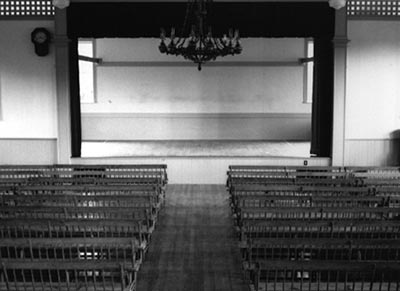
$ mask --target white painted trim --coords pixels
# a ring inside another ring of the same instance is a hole
[[[155,155],[149,156],[145,155],[142,155],[138,156],[121,156],[105,157],[103,158],[105,159],[109,159],[113,158],[117,159],[121,158],[142,158],[147,159],[162,158],[166,159],[167,158],[180,158],[184,159],[184,158],[188,159],[197,158],[202,159],[200,158],[211,159],[215,158],[217,159],[230,158],[235,159],[240,158],[238,159],[245,158],[257,158],[261,159],[265,158],[278,159],[283,159],[281,160],[287,159],[294,160],[299,159],[303,160],[310,159],[310,156],[301,157],[289,156],[285,156],[263,155],[250,155],[246,156],[232,155],[219,155],[221,156],[213,155]],[[87,157],[87,159],[96,159],[100,160],[104,157],[93,157],[94,158]]]
[[[303,65],[299,60],[291,60],[289,61],[215,61],[203,64],[202,66],[207,67],[298,67]],[[195,66],[194,62],[186,61],[132,61],[110,62],[104,61],[97,65],[99,67],[188,67]]]
[[[97,69],[98,65],[97,63],[93,63],[93,89],[94,99],[94,103],[98,103],[98,84],[97,79],[98,81],[97,74],[98,74]],[[93,55],[96,59],[97,55],[97,42],[95,38],[92,39],[93,43]]]
[[[304,2],[304,0],[246,0],[246,2],[296,2]],[[71,2],[75,3],[96,2],[110,2],[110,0],[71,0]],[[187,2],[187,0],[146,0],[146,2]],[[243,0],[214,0],[214,2],[243,2]],[[118,0],[118,2],[142,2],[145,0]],[[307,2],[326,2],[329,0],[307,0]]]
[[[54,22],[54,15],[50,16],[30,16],[23,15],[19,16],[0,16],[0,21],[40,21],[44,20],[48,21],[49,20],[53,20]]]
[[[57,163],[69,163],[71,156],[71,132],[70,109],[70,98],[69,75],[69,40],[67,36],[67,13],[66,9],[56,9],[55,16],[55,32],[54,37],[55,49],[56,81],[57,109]]]
[[[310,62],[303,63],[303,104],[312,104],[313,79],[313,71],[314,61]],[[305,58],[309,58],[314,57],[314,54],[310,54],[309,44],[312,43],[314,47],[314,39],[312,38],[305,38],[304,41],[304,56]]]
[[[38,137],[39,138],[31,137],[12,137],[0,137],[0,141],[19,141],[55,141],[58,139],[56,138],[50,138],[52,137],[46,138],[47,137],[42,138]]]
[[[341,9],[335,11],[335,36],[333,41],[334,45],[334,85],[333,100],[332,149],[331,153],[332,161],[332,166],[344,166],[345,162],[345,146],[346,108],[346,94],[347,50],[347,45],[348,41],[347,36],[347,18],[346,9]]]
[[[144,140],[135,139],[127,140],[107,139],[106,142],[124,142],[122,143],[131,142],[158,142],[162,143],[165,142],[192,142],[190,141],[197,142],[232,142],[245,141],[250,143],[253,142],[265,141],[273,143],[274,142],[283,142],[281,141],[290,142],[308,142],[311,140],[307,139],[301,140],[302,139],[295,140],[297,139],[284,139],[286,140],[278,139],[224,139],[217,139],[219,140],[211,139],[167,139],[157,140],[151,139],[153,140],[148,140],[142,139]],[[101,140],[95,139],[85,139],[84,142],[101,142]]]
[[[348,20],[351,21],[400,21],[400,17],[398,16],[360,16],[348,16]]]
[[[282,118],[289,119],[287,118],[298,119],[308,119],[311,117],[311,113],[82,113],[81,116],[88,118],[92,117],[99,118],[185,118],[208,119],[213,118],[218,119],[235,118]]]
[[[397,138],[346,138],[345,141],[357,141],[355,142],[360,141],[385,141],[400,140],[400,138],[396,137]]]
[[[186,159],[189,157],[183,156],[168,157],[154,156],[149,157],[137,156],[125,156],[121,157],[91,157],[71,158],[71,162],[74,164],[132,164],[132,160],[138,160],[141,162],[135,162],[145,164],[145,160],[155,160],[164,159],[179,160]],[[287,159],[294,160],[302,160],[306,159],[302,157],[267,156],[263,156],[261,161],[258,161],[257,164],[262,164],[263,160],[274,160],[279,161]],[[308,160],[319,163],[329,166],[331,159],[326,157],[307,157]],[[232,157],[220,156],[211,156],[207,157],[197,156],[191,156],[190,159],[211,159],[209,160],[218,159],[226,159],[230,160]],[[244,156],[239,156],[234,158],[236,159],[245,160],[253,158]],[[274,163],[270,165],[276,165],[280,163]],[[299,164],[299,166],[303,166],[303,164]],[[310,163],[308,166],[312,166]]]
[[[2,76],[0,71],[0,122],[3,121],[3,102],[2,87]]]

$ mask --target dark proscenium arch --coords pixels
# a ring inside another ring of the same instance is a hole
[[[333,40],[335,23],[335,10],[329,7],[327,1],[320,2],[217,2],[212,4],[212,11],[210,16],[214,35],[221,36],[231,28],[239,29],[241,37],[315,37],[315,72],[313,96],[313,102],[312,141],[311,152],[319,156],[331,156],[333,113]],[[160,33],[160,28],[164,27],[167,31],[172,27],[179,29],[183,24],[187,4],[183,2],[167,2],[103,3],[71,3],[67,11],[67,23],[68,37],[73,40],[82,37],[92,38],[133,37],[158,37]],[[80,121],[79,86],[78,78],[70,79],[71,93],[79,96],[71,96],[72,157],[79,157],[81,144],[80,127]],[[70,57],[70,65],[71,71],[77,72],[78,63],[76,57]]]
[[[242,37],[334,37],[334,10],[325,2],[246,2],[218,2],[212,4],[211,19],[214,35],[221,35],[227,32],[229,28],[238,28]],[[159,37],[161,27],[167,28],[172,27],[179,29],[183,24],[186,8],[186,3],[163,3],[153,2],[149,3],[137,2],[135,3],[72,3],[68,9],[68,36],[74,37]]]

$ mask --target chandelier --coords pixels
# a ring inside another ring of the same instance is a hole
[[[168,41],[165,30],[161,27],[161,42],[159,46],[160,52],[169,55],[181,56],[192,61],[198,65],[198,70],[201,70],[201,65],[210,60],[214,60],[218,57],[223,57],[229,55],[241,54],[242,49],[240,42],[239,31],[230,29],[227,34],[222,37],[213,37],[211,27],[207,21],[207,5],[209,9],[211,5],[211,0],[189,0],[187,4],[185,20],[179,36],[177,36],[173,27]]]

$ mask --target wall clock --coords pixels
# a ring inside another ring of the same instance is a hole
[[[51,36],[49,31],[47,29],[43,28],[37,28],[32,31],[31,36],[31,41],[34,43],[35,47],[35,53],[39,56],[44,56],[48,55],[49,51],[49,45]]]

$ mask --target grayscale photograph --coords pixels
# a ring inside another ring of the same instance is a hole
[[[400,291],[400,0],[0,0],[0,291]]]

